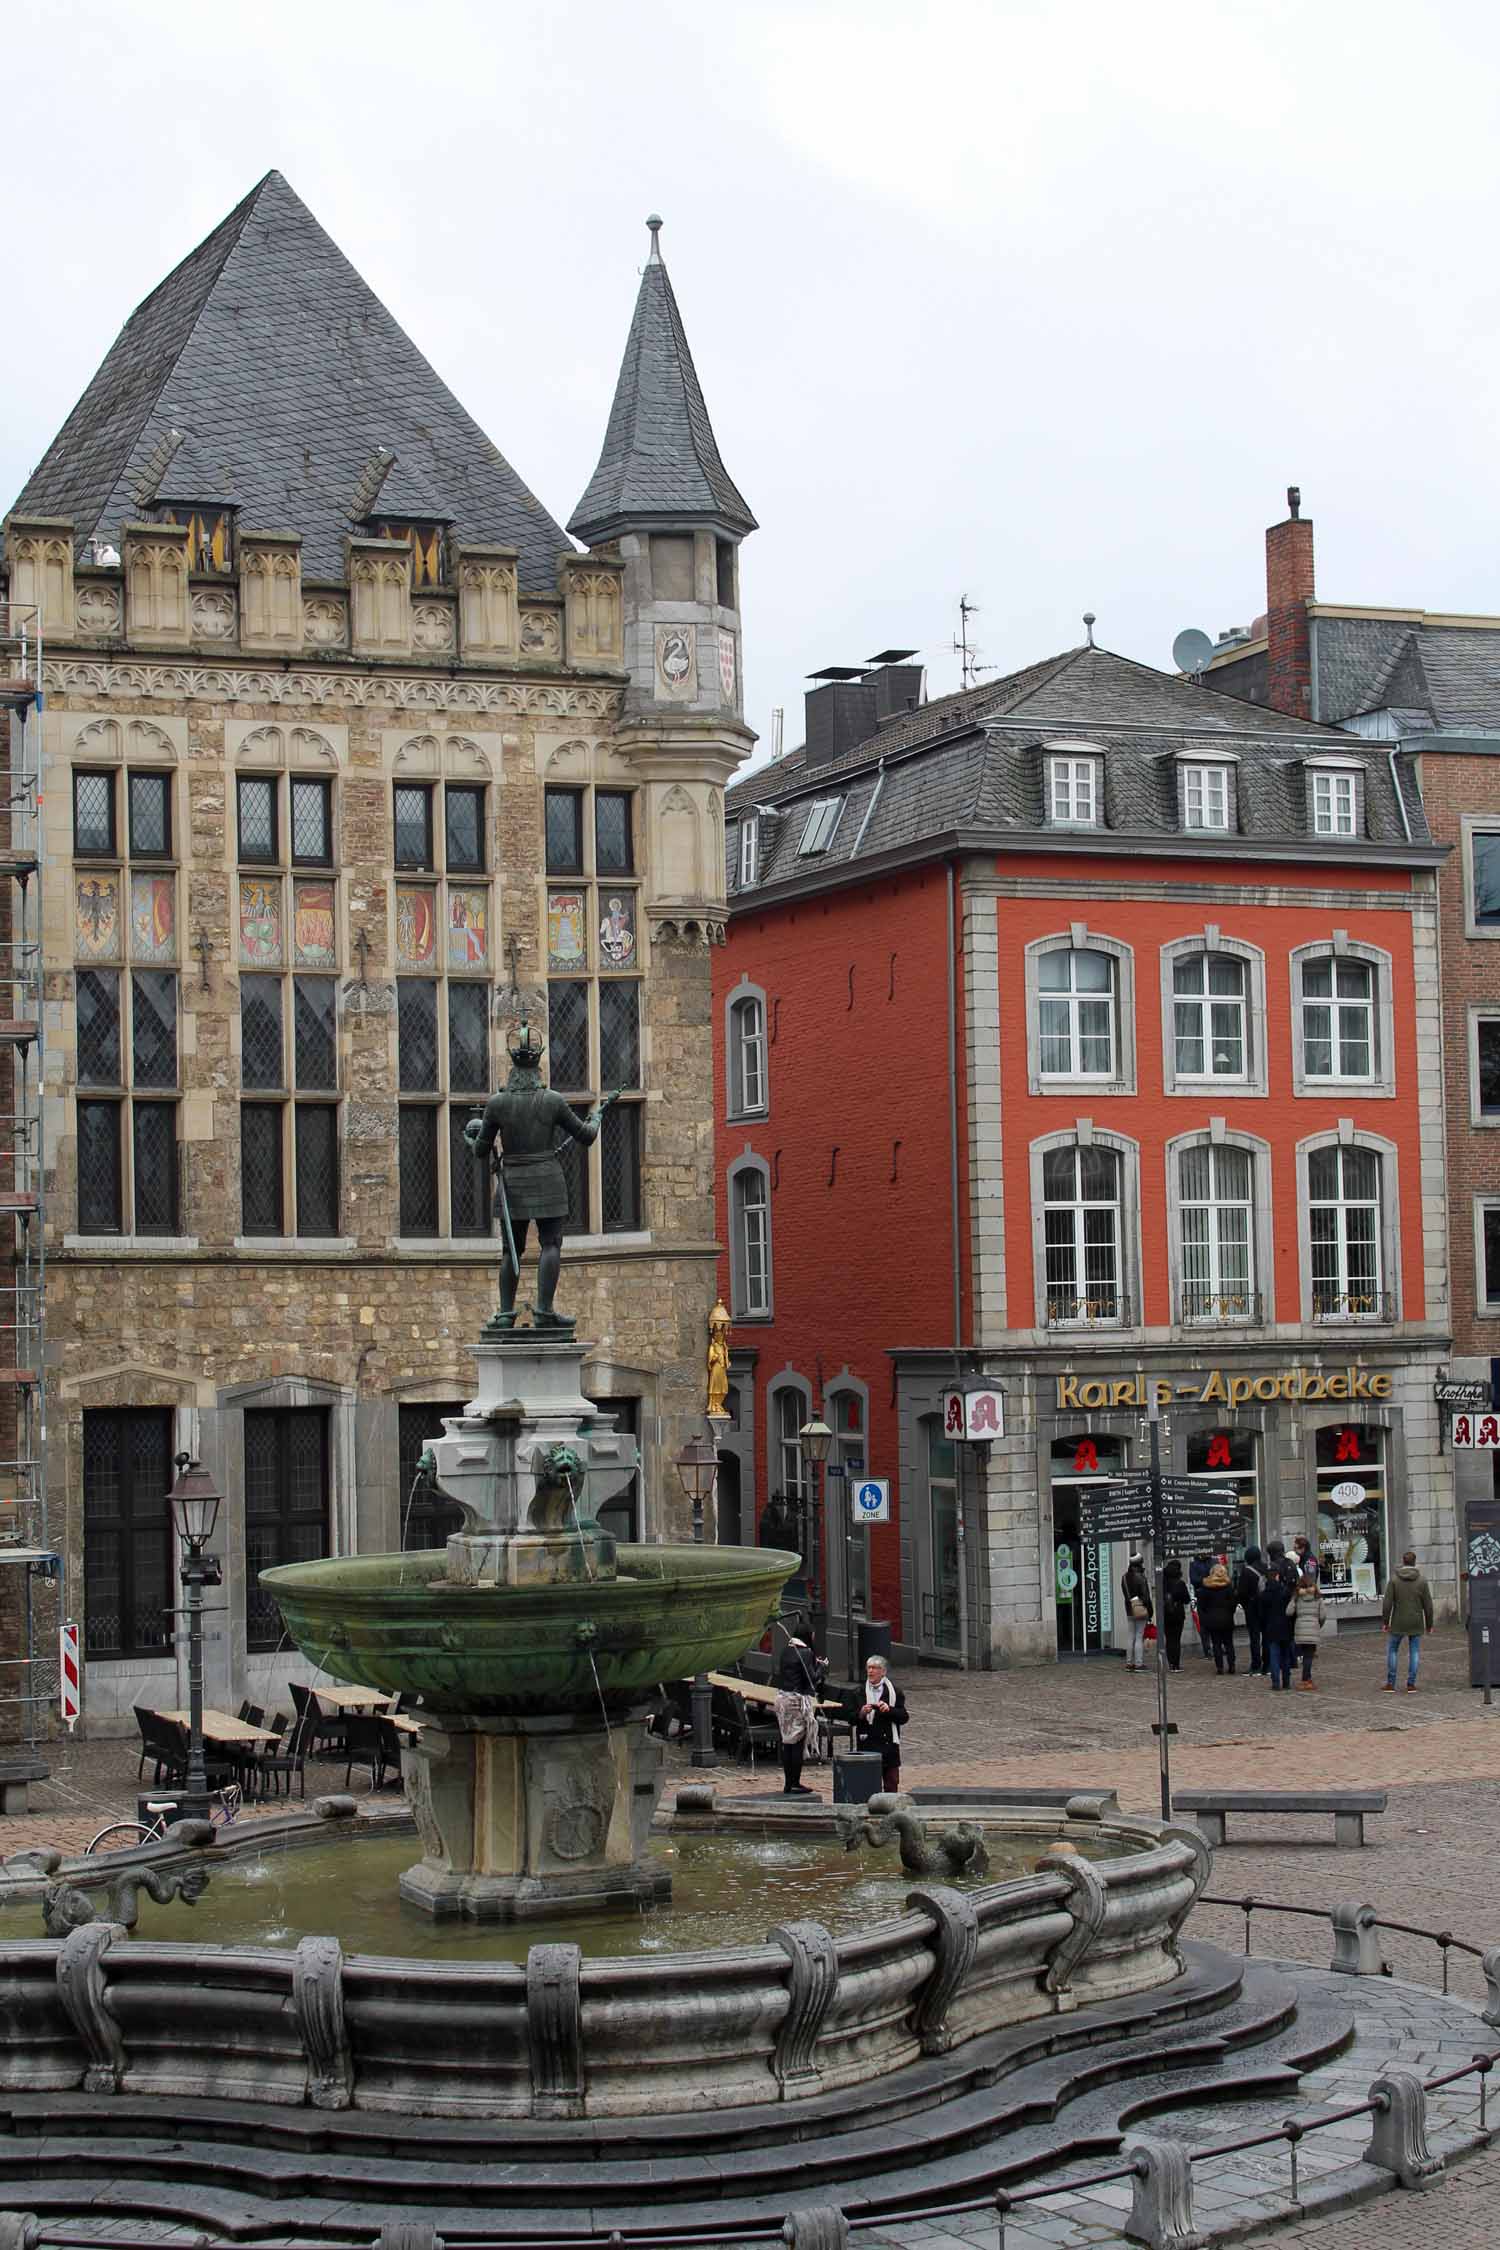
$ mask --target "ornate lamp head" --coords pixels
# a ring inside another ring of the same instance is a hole
[[[538,1030],[524,1014],[518,1022],[512,1025],[507,1038],[507,1050],[512,1061],[517,1067],[533,1069],[539,1066],[544,1052],[544,1043]]]

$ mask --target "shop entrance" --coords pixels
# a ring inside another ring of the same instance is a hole
[[[1326,1595],[1332,1601],[1378,1601],[1388,1573],[1388,1493],[1386,1469],[1387,1431],[1379,1426],[1355,1424],[1321,1428],[1316,1433],[1317,1518],[1314,1542],[1319,1560],[1319,1576]]]
[[[1055,1440],[1051,1449],[1052,1550],[1058,1655],[1086,1656],[1105,1652],[1112,1646],[1115,1562],[1118,1553],[1122,1572],[1124,1550],[1083,1541],[1080,1532],[1080,1500],[1086,1491],[1120,1477],[1125,1465],[1125,1445],[1119,1438],[1084,1433]]]

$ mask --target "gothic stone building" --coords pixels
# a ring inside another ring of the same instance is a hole
[[[42,604],[45,638],[45,1147],[50,1493],[86,1657],[85,1716],[98,1728],[182,1700],[168,1622],[175,1561],[165,1499],[179,1450],[201,1455],[225,1493],[223,1631],[209,1649],[209,1699],[279,1704],[296,1663],[256,1574],[275,1562],[441,1539],[449,1526],[407,1504],[419,1443],[472,1389],[467,1345],[495,1304],[497,1256],[487,1186],[463,1148],[462,1125],[502,1073],[516,989],[550,1021],[550,1081],[580,1102],[619,1087],[599,1142],[576,1164],[563,1302],[594,1346],[586,1380],[640,1436],[644,1469],[614,1528],[648,1538],[682,1531],[670,1460],[701,1409],[704,1325],[714,1292],[709,944],[723,933],[723,786],[750,744],[742,716],[737,545],[755,523],[720,459],[654,229],[603,450],[567,536],[460,405],[280,176],[273,171],[133,314],[6,520],[10,596]]]

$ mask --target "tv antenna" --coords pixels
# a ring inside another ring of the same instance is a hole
[[[960,621],[960,634],[951,644],[954,652],[959,654],[961,659],[961,686],[966,690],[974,687],[980,674],[995,670],[995,665],[979,662],[979,650],[969,639],[969,620],[978,613],[979,605],[974,604],[962,593],[958,602]]]

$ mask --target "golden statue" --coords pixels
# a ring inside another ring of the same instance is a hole
[[[732,1318],[721,1300],[716,1301],[708,1320],[709,1338],[707,1353],[707,1415],[726,1415],[729,1378],[729,1337]]]

